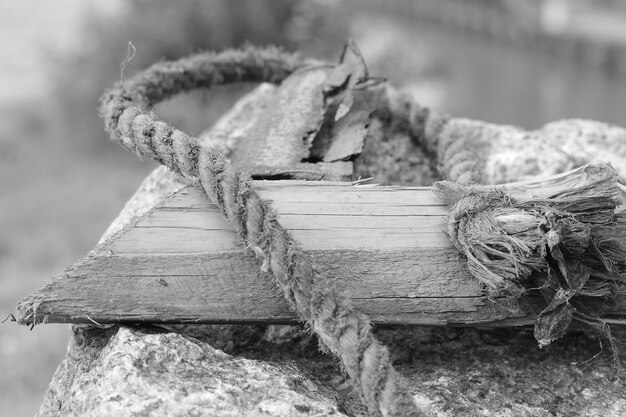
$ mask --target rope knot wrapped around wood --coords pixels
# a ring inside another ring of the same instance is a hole
[[[538,318],[535,325],[535,335],[540,346],[545,346],[564,335],[573,319],[594,325],[606,332],[606,327],[599,317],[605,309],[613,306],[626,268],[626,257],[619,241],[613,238],[611,231],[617,226],[614,215],[616,209],[622,202],[617,185],[617,173],[607,177],[542,198],[514,199],[502,188],[471,188],[444,181],[435,184],[436,192],[452,207],[448,222],[448,232],[454,245],[467,257],[468,267],[471,274],[484,283],[494,296],[529,295]]]
[[[530,213],[525,213],[514,207],[514,201],[502,190],[496,190],[481,192],[470,191],[453,205],[448,222],[448,232],[455,247],[467,256],[470,272],[493,290],[502,288],[511,289],[518,278],[528,276],[532,270],[531,264],[535,263],[532,256],[533,246],[537,246],[540,240],[537,230],[538,217]],[[525,240],[519,233],[524,233]]]

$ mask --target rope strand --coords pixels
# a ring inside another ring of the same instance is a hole
[[[484,162],[480,150],[476,145],[480,143],[479,138],[479,133],[463,119],[453,118],[445,114],[440,114],[429,108],[418,103],[410,94],[388,88],[383,91],[377,110],[377,117],[399,125],[399,129],[407,132],[416,143],[436,158],[437,162],[437,170],[442,178],[464,185],[482,183]]]
[[[112,139],[139,155],[151,158],[186,177],[198,178],[207,197],[220,208],[239,235],[263,262],[262,268],[271,271],[289,303],[319,336],[321,343],[337,356],[355,388],[372,415],[393,416],[417,416],[424,415],[417,408],[402,377],[393,369],[387,348],[380,344],[373,336],[369,319],[354,309],[347,299],[317,273],[310,259],[278,221],[270,201],[262,199],[254,189],[249,174],[236,171],[222,153],[210,148],[200,146],[197,139],[157,119],[151,109],[153,105],[176,94],[198,88],[237,82],[280,82],[290,73],[307,62],[295,55],[284,53],[274,48],[200,54],[174,62],[159,63],[134,77],[119,84],[102,98],[101,113]]]

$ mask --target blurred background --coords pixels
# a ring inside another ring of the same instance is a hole
[[[16,302],[89,251],[154,164],[138,159],[108,141],[96,112],[99,95],[121,77],[120,63],[126,58],[130,41],[137,51],[123,72],[126,77],[156,61],[180,57],[196,51],[251,44],[277,44],[315,57],[336,60],[345,40],[350,36],[358,43],[373,74],[387,77],[393,84],[411,92],[421,103],[457,115],[534,129],[553,119],[579,117],[626,125],[626,0],[388,0],[384,1],[364,0],[188,0],[180,3],[164,0],[55,0],[0,0],[0,312],[3,318],[13,312]],[[0,415],[29,416],[36,412],[53,373],[64,354],[69,334],[68,325],[46,325],[29,329],[7,322],[0,326]],[[251,86],[197,92],[173,99],[156,109],[162,118],[195,135],[208,127]]]

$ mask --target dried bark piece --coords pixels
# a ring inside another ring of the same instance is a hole
[[[569,256],[566,258],[559,246],[551,248],[550,253],[553,259],[557,261],[559,270],[563,277],[566,281],[570,289],[577,291],[581,290],[590,278],[591,272],[589,268],[576,258]]]
[[[325,111],[322,91],[326,83],[330,68],[325,66],[304,69],[296,72],[283,81],[272,100],[270,105],[254,125],[250,126],[245,133],[246,140],[238,144],[228,156],[233,164],[237,168],[244,166],[255,165],[274,167],[281,167],[290,166],[307,158],[312,141],[322,124]]]
[[[278,87],[267,84],[261,85],[241,101],[210,130],[200,135],[203,144],[222,150],[236,167],[250,172],[254,178],[289,178],[337,180],[347,179],[353,172],[347,172],[344,166],[331,170],[328,165],[315,166],[308,164],[319,161],[330,162],[350,160],[361,152],[376,103],[378,93],[373,83],[368,84],[368,75],[364,60],[353,43],[348,43],[338,64],[304,68],[292,74]]]
[[[349,112],[344,116],[333,124],[330,134],[326,143],[327,148],[323,152],[322,160],[325,162],[330,162],[353,159],[363,151],[364,146],[376,105],[377,94],[374,90],[368,89],[354,91],[352,95],[354,101]]]
[[[352,104],[352,91],[356,83],[366,74],[363,63],[356,64],[351,60],[343,62],[336,66],[327,65],[304,68],[291,74],[275,91],[273,95],[265,104],[263,111],[259,114],[254,123],[249,123],[239,128],[239,136],[246,139],[231,147],[228,156],[235,167],[246,168],[250,166],[278,168],[288,167],[308,159],[313,140],[321,128],[325,118],[335,119],[339,107],[343,104],[346,114]]]
[[[327,104],[327,112],[322,126],[313,142],[310,159],[328,162],[352,159],[361,153],[377,103],[380,90],[377,86],[382,80],[370,80],[365,62],[360,52],[354,43],[349,42],[343,50],[340,60],[340,64],[336,66],[329,78],[329,83],[325,90],[325,100]]]
[[[345,46],[342,52],[339,63],[330,75],[328,83],[325,89],[326,100],[333,103],[328,105],[333,109],[332,120],[337,121],[347,114],[351,108],[353,103],[353,91],[358,84],[366,82],[369,77],[367,67],[364,59],[358,47],[350,40]],[[333,100],[328,100],[331,96]]]
[[[321,162],[315,163],[298,162],[287,165],[264,165],[255,159],[258,155],[247,149],[248,155],[243,157],[240,151],[248,146],[248,133],[254,129],[263,119],[274,101],[279,87],[265,83],[260,85],[237,102],[230,111],[223,115],[213,127],[201,133],[199,139],[202,145],[218,149],[223,152],[230,158],[240,156],[237,160],[241,168],[249,172],[253,178],[270,178],[338,181],[350,179],[353,171],[353,164],[348,162],[332,163]]]
[[[573,318],[574,309],[569,303],[565,302],[559,305],[550,311],[543,314],[538,317],[534,328],[534,334],[540,348],[550,345],[554,341],[559,339],[566,334]]]

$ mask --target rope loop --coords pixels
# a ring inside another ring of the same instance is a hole
[[[373,416],[423,416],[413,400],[402,377],[393,369],[387,348],[380,344],[372,334],[370,321],[352,307],[348,300],[322,279],[312,265],[312,261],[288,232],[278,222],[270,201],[262,199],[254,189],[247,173],[235,170],[221,151],[201,146],[197,139],[156,118],[151,108],[157,103],[177,94],[194,89],[238,82],[280,82],[295,70],[312,62],[274,48],[258,49],[249,48],[241,50],[231,50],[220,53],[203,53],[176,61],[158,63],[132,78],[119,83],[102,97],[100,112],[111,138],[138,155],[150,158],[187,177],[199,179],[205,194],[221,210],[240,236],[262,262],[261,269],[271,272],[289,303],[317,334],[322,344],[339,358],[353,385]]]

